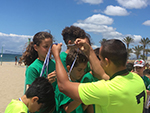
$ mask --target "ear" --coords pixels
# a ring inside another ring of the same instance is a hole
[[[69,71],[70,70],[70,66],[68,64],[67,66],[67,70]]]
[[[107,68],[110,64],[110,60],[107,58],[105,58],[105,63],[106,63],[105,65]]]
[[[31,103],[37,102],[39,99],[39,97],[35,96],[33,97],[32,97],[31,101],[33,102]]]
[[[38,48],[36,44],[33,45],[35,46],[33,46],[36,52],[37,50],[38,52]]]

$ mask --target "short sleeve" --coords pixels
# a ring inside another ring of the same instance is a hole
[[[106,81],[102,80],[101,81],[89,83],[82,83],[80,84],[78,89],[79,95],[82,101],[85,105],[96,104],[103,106],[107,106],[108,104],[108,92],[107,88],[105,84],[105,82]]]
[[[26,83],[24,84],[28,85],[27,84],[31,85],[34,80],[38,77],[39,77],[39,75],[36,69],[32,67],[29,66],[26,71]]]

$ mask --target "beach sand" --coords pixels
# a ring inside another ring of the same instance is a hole
[[[0,113],[4,113],[6,106],[10,103],[12,99],[16,99],[20,97],[24,94],[24,88],[25,74],[26,66],[25,66],[22,64],[21,66],[17,65],[15,65],[15,62],[2,62],[2,66],[0,61],[0,105],[1,103],[0,108]]]

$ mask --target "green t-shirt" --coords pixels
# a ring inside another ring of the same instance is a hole
[[[142,78],[143,79],[147,90],[150,90],[150,81],[148,77],[144,75]]]
[[[145,101],[146,101],[147,95],[144,83],[140,76],[135,73],[131,73],[131,71],[128,75],[124,76],[119,76],[119,75],[110,80],[104,81],[106,80],[100,80],[96,82],[88,83],[84,83],[80,84],[78,89],[79,95],[82,101],[85,105],[95,104],[95,109],[96,113],[142,113],[143,109],[144,102]],[[145,100],[144,100],[144,96],[145,98]]]
[[[60,58],[63,65],[66,71],[68,72],[66,64],[66,61],[67,53],[63,52],[60,53]]]
[[[38,77],[39,77],[43,66],[44,61],[42,61],[37,59],[27,68],[26,73],[26,78],[25,85],[31,85],[34,80]],[[48,73],[50,73],[54,71],[55,69],[55,61],[51,59],[49,63],[48,69]],[[54,88],[54,90],[57,83],[57,81],[56,81],[53,83],[52,84]],[[46,72],[47,71],[45,68],[45,71],[43,75],[41,76],[44,76],[46,78],[47,77]]]
[[[87,62],[87,66],[84,71],[87,73],[91,71],[90,64],[90,62]]]
[[[98,79],[92,75],[92,74],[88,72],[88,73],[85,74],[82,78],[80,82],[81,83],[93,82],[98,81]]]
[[[60,58],[63,65],[66,71],[68,72],[66,64],[66,61],[67,53],[63,52],[60,53]],[[90,67],[90,63],[88,61],[87,66],[85,69],[86,74],[87,72],[91,71]]]
[[[55,113],[66,113],[63,107],[63,105],[64,105],[74,100],[72,100],[72,99],[59,91],[58,85],[57,85],[55,90],[55,94],[56,108],[54,112]],[[83,109],[81,103],[75,110],[70,113],[83,113]]]
[[[28,107],[22,102],[17,99],[15,100],[16,99],[12,99],[12,100],[8,105],[5,110],[5,113],[28,113]]]

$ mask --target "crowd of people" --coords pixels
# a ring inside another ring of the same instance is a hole
[[[121,40],[115,39],[110,39],[105,41],[101,43],[101,47],[94,49],[91,46],[91,39],[90,35],[80,28],[75,26],[71,26],[69,27],[65,27],[62,32],[63,39],[67,47],[66,52],[61,52],[62,43],[53,44],[53,37],[51,33],[45,32],[39,32],[35,34],[32,41],[30,42],[22,56],[20,61],[24,63],[27,67],[25,75],[25,90],[24,95],[17,99],[13,99],[8,105],[4,113],[27,113],[31,112],[42,113],[105,113],[149,113],[149,106],[150,84],[150,70],[145,68],[145,62],[142,60],[137,60],[133,63],[127,63],[127,50],[125,44]],[[45,65],[45,59],[48,52],[50,47],[51,48],[48,65],[41,77],[41,72],[43,69],[43,65]],[[53,54],[54,59],[50,58]]]

